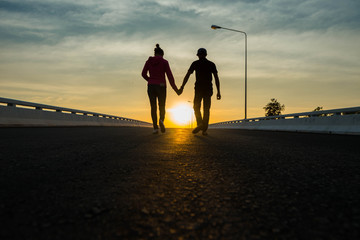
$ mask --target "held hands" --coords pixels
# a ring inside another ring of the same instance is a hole
[[[221,95],[218,91],[217,96],[217,100],[220,100],[221,99]]]
[[[182,86],[176,91],[177,95],[181,96],[180,95],[182,94],[184,87]]]

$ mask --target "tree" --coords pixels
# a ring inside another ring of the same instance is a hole
[[[278,99],[272,98],[271,101],[262,109],[265,109],[265,116],[274,116],[281,115],[281,113],[284,109],[285,111],[285,105],[281,105],[277,100]]]
[[[323,107],[318,107],[320,106],[316,107],[313,111],[319,111],[323,110]]]
[[[313,110],[313,112],[322,111],[323,109],[324,108],[319,106],[317,107]],[[326,116],[326,114],[319,114],[321,115],[316,115],[319,116]]]

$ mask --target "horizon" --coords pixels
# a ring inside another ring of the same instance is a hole
[[[209,27],[213,24],[243,31],[248,34],[248,118],[265,116],[264,107],[273,97],[286,106],[283,114],[308,112],[320,106],[325,110],[358,106],[360,101],[359,91],[360,61],[360,25],[359,2],[353,0],[339,1],[270,1],[266,0],[248,1],[201,2],[188,0],[182,2],[161,0],[147,1],[105,1],[101,3],[84,0],[78,2],[36,0],[25,2],[16,0],[0,2],[1,20],[0,97],[96,112],[151,122],[150,107],[146,91],[146,81],[141,78],[141,71],[147,58],[152,55],[156,42],[165,52],[164,58],[169,61],[178,88],[191,64],[196,58],[196,50],[201,47],[208,49],[208,59],[215,63],[219,72],[222,100],[218,101],[213,95],[210,123],[244,118],[244,35],[219,29],[214,31]],[[166,125],[172,126],[170,112],[177,104],[192,102],[194,93],[193,89],[195,78],[193,73],[180,98],[168,85]]]

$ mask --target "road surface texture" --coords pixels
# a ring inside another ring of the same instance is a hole
[[[62,239],[268,239],[359,239],[360,211],[360,161],[359,136],[236,130],[209,130],[209,136],[193,135],[190,129],[168,129],[165,134],[153,135],[150,128],[86,128],[0,128],[0,194],[0,239],[44,239],[51,240]]]

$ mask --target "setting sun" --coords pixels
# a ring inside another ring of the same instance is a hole
[[[170,112],[171,120],[175,125],[183,127],[192,127],[193,121],[194,123],[194,118],[193,109],[190,105],[190,104],[185,103],[181,103],[168,110],[169,114]]]

